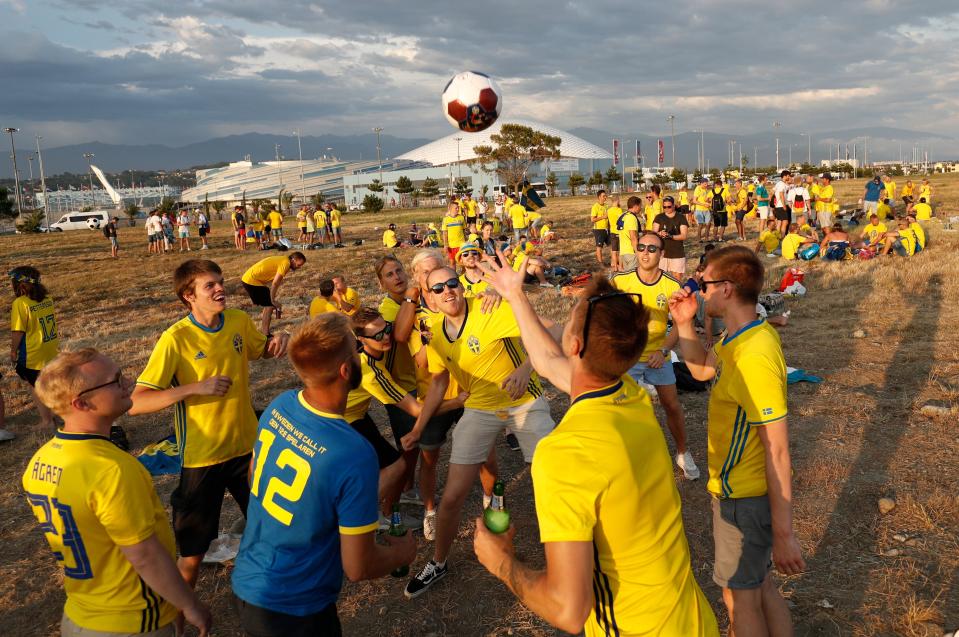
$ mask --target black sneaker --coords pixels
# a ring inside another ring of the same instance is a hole
[[[521,447],[519,442],[516,436],[511,432],[506,433],[506,441],[510,449],[514,451],[521,451]]]
[[[441,579],[450,571],[448,566],[439,567],[435,561],[430,560],[420,573],[409,581],[405,589],[404,594],[407,599],[413,599],[424,593],[428,588]]]
[[[110,435],[109,437],[111,442],[124,451],[129,451],[130,447],[127,437],[123,428],[118,425],[112,425],[110,431]]]

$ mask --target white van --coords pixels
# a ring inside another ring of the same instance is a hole
[[[50,224],[50,231],[55,232],[67,230],[90,229],[98,229],[106,225],[110,219],[110,211],[102,210],[96,210],[85,212],[75,212],[69,213],[63,216],[56,222]]]

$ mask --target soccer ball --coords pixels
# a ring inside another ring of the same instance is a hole
[[[87,220],[87,225],[90,230],[98,230],[100,227],[100,219],[96,218],[91,218]]]
[[[442,95],[442,104],[443,112],[447,119],[455,128],[467,132],[479,132],[485,130],[495,122],[502,110],[502,96],[498,87],[490,77],[482,73],[474,71],[466,71],[454,75],[447,84]]]

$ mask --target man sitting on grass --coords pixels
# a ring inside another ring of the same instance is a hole
[[[906,218],[902,217],[897,220],[898,230],[888,230],[885,236],[885,244],[881,254],[886,255],[893,251],[898,255],[904,257],[914,255],[916,251],[917,239]]]
[[[774,219],[770,219],[766,221],[766,227],[760,234],[755,250],[757,252],[763,252],[769,255],[773,255],[778,256],[782,254],[780,247],[781,236],[777,228],[778,221]]]
[[[870,247],[874,248],[878,245],[882,244],[887,228],[885,224],[880,221],[877,214],[870,214],[869,223],[862,228],[861,239],[863,247]]]
[[[817,243],[814,239],[808,238],[800,234],[800,225],[795,222],[789,225],[789,233],[782,239],[781,248],[782,258],[789,260],[793,260],[799,257],[804,247],[811,245],[816,245]]]

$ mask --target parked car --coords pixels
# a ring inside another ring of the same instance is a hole
[[[56,222],[50,224],[49,232],[57,232],[67,230],[89,229],[94,230],[98,229],[107,224],[110,218],[110,211],[101,210],[69,213],[63,216]]]

